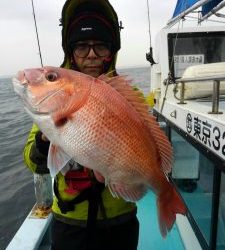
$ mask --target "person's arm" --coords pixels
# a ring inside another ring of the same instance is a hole
[[[50,142],[43,139],[43,135],[36,124],[33,124],[33,126],[29,134],[28,139],[23,152],[24,158],[25,163],[32,172],[35,172],[41,174],[49,173],[49,171],[47,167],[47,158],[49,146]]]

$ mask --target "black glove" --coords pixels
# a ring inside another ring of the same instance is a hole
[[[38,131],[35,136],[36,143],[36,147],[39,151],[42,154],[46,156],[48,155],[49,145],[50,147],[50,143],[51,142],[47,141],[42,140],[42,132],[40,131]]]

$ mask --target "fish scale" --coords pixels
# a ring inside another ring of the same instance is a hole
[[[100,167],[100,171],[102,175],[106,171],[109,175],[109,180],[113,183],[117,182],[117,177],[115,181],[112,177],[115,175],[109,173],[118,172],[118,166],[124,167],[132,165],[133,169],[128,167],[127,171],[132,172],[144,172],[141,167],[137,170],[136,166],[145,164],[143,155],[144,151],[139,138],[134,139],[136,137],[126,126],[133,126],[132,121],[128,124],[129,121],[125,122],[120,118],[118,123],[117,112],[113,112],[114,107],[111,103],[102,109],[105,111],[98,114],[103,101],[97,88],[97,94],[92,94],[89,98],[87,104],[75,113],[71,120],[64,129],[64,134],[61,139],[66,141],[65,143],[71,150],[76,157],[76,160],[86,166],[92,165],[93,169],[95,165],[98,171]],[[130,156],[136,151],[136,158],[134,159]],[[77,125],[74,128],[74,124],[81,124],[81,126]],[[106,168],[110,165],[110,171]],[[91,90],[96,90],[93,86]],[[111,142],[116,140],[116,144]],[[141,150],[135,150],[139,147]],[[120,106],[120,114],[122,110]],[[90,134],[86,132],[90,130]],[[79,147],[77,146],[77,142],[79,143]],[[124,179],[122,175],[120,179]],[[90,147],[87,145],[93,145]],[[127,173],[125,173],[126,177]]]

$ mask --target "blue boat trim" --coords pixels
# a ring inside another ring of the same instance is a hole
[[[185,11],[186,11],[199,1],[200,0],[192,0],[186,1],[182,0],[178,0],[173,14],[173,18],[179,15]]]
[[[177,22],[190,13],[196,9],[201,8],[202,13],[202,17],[200,21],[200,22],[204,20],[225,6],[225,1],[223,0],[178,0],[173,14],[172,19],[170,19],[167,25],[172,25],[172,24]]]
[[[213,0],[215,1],[211,1],[206,4],[205,3],[202,7],[202,16],[205,16],[207,14],[213,9],[220,3],[224,0]]]

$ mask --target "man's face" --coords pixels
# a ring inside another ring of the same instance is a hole
[[[103,72],[103,64],[105,60],[109,60],[111,56],[111,44],[105,42],[93,40],[88,40],[86,41],[81,41],[77,42],[74,46],[73,55],[74,60],[80,72],[87,74],[91,76],[96,77],[100,76]]]

